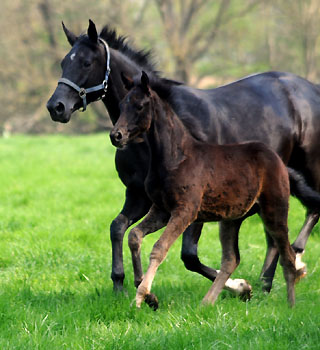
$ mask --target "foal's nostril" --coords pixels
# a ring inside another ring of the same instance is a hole
[[[121,132],[122,131],[112,131],[110,134],[110,138],[113,145],[117,147],[120,147],[121,145],[121,143],[123,136]]]
[[[122,133],[119,131],[118,131],[114,134],[114,138],[116,141],[120,141],[122,138]]]

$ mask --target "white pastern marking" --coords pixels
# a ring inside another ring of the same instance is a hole
[[[307,265],[303,262],[302,261],[302,257],[304,253],[304,252],[300,253],[297,253],[296,256],[295,267],[296,265],[296,270],[304,269],[306,266]]]
[[[71,54],[70,59],[73,61],[76,55],[76,53],[72,53],[74,54]]]

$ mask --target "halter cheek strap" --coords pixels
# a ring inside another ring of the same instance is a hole
[[[101,96],[96,99],[98,100],[104,98],[107,91],[108,85],[108,80],[110,72],[110,54],[109,47],[105,40],[101,39],[103,38],[98,38],[98,39],[104,46],[106,53],[107,57],[106,68],[105,77],[102,83],[98,85],[89,88],[79,87],[78,85],[66,78],[61,78],[58,80],[58,84],[61,83],[65,84],[77,91],[80,97],[83,101],[83,107],[82,112],[86,110],[87,105],[86,94],[102,90],[103,92]]]

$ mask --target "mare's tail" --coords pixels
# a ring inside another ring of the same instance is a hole
[[[299,199],[301,203],[309,209],[316,211],[320,211],[320,194],[316,191],[311,188],[306,182],[304,177],[298,172],[291,168],[287,167],[290,181],[290,190],[291,194]]]

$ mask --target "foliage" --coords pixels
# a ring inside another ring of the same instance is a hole
[[[61,20],[76,33],[82,33],[87,27],[89,18],[93,19],[100,29],[107,23],[121,34],[128,35],[136,48],[152,48],[159,70],[163,71],[165,76],[183,80],[195,86],[204,87],[215,86],[258,71],[273,70],[290,71],[317,82],[320,78],[320,71],[317,62],[319,57],[320,7],[318,0],[297,0],[290,2],[283,0],[185,0],[165,0],[87,1],[81,0],[70,2],[58,0],[2,0],[0,15],[0,31],[1,35],[0,56],[0,101],[1,105],[0,118],[0,128],[8,132],[87,132],[101,130],[108,126],[105,109],[96,103],[85,114],[76,115],[72,125],[64,126],[51,122],[45,104],[55,87],[61,72],[59,64],[69,47],[61,28]]]
[[[108,227],[121,208],[124,198],[124,187],[117,177],[113,163],[114,151],[105,134],[90,136],[58,136],[36,137],[17,136],[0,140],[1,183],[0,204],[0,344],[1,350],[24,349],[73,349],[184,349],[317,349],[320,342],[320,267],[319,263],[320,237],[318,225],[310,238],[304,259],[308,266],[308,276],[296,286],[297,303],[295,309],[289,309],[286,302],[286,289],[282,271],[278,268],[271,295],[261,293],[258,278],[265,252],[265,244],[262,226],[258,216],[244,222],[240,235],[241,263],[233,276],[246,278],[253,284],[254,296],[250,302],[244,303],[223,291],[214,307],[201,307],[200,302],[210,286],[210,282],[184,268],[180,255],[181,239],[175,243],[157,273],[153,289],[160,301],[160,309],[154,313],[145,304],[139,312],[131,304],[135,295],[130,255],[126,243],[124,249],[127,295],[113,295],[111,277],[111,249],[108,234]],[[207,264],[218,267],[221,258],[217,223],[206,224],[199,246],[200,258]],[[288,224],[294,238],[304,220],[304,210],[296,200],[292,200]],[[143,263],[146,268],[149,251],[159,234],[154,234],[145,238],[142,248]]]

